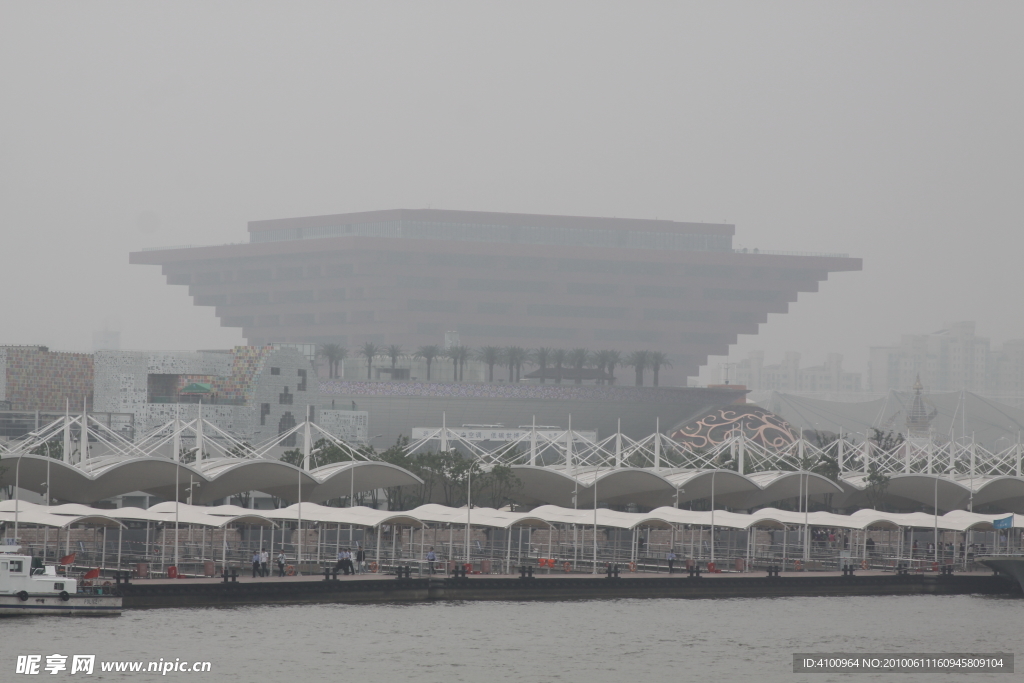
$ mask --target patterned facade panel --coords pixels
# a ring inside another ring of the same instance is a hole
[[[73,408],[81,407],[83,400],[92,401],[94,375],[93,360],[91,354],[59,352],[52,352],[44,347],[11,346],[0,349],[0,373],[3,377],[0,387],[0,400],[10,401],[12,408],[23,410],[38,410],[63,411],[68,401]]]

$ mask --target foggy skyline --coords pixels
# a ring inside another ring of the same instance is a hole
[[[844,353],[847,370],[866,371],[868,346],[894,345],[903,334],[932,332],[948,321],[971,320],[995,345],[1024,334],[1015,294],[1024,288],[1020,246],[1022,119],[1021,5],[928,3],[644,5],[591,3],[483,6],[466,2],[404,5],[222,3],[143,6],[127,3],[49,6],[4,4],[0,10],[3,145],[0,154],[4,247],[0,344],[40,343],[61,350],[90,350],[94,330],[119,328],[123,349],[213,349],[243,343],[239,330],[220,327],[211,308],[194,307],[185,287],[169,287],[157,268],[128,265],[128,252],[147,247],[245,242],[249,220],[397,208],[435,208],[735,223],[737,247],[843,253],[864,259],[864,272],[836,274],[731,348],[731,362],[761,348],[770,364],[792,349],[810,366],[832,351]],[[717,382],[719,357],[713,357],[700,378]]]

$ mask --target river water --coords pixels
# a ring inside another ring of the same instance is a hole
[[[759,683],[893,680],[932,681],[1021,680],[1024,670],[1015,675],[865,674],[792,674],[793,652],[919,653],[924,652],[1015,652],[1024,638],[1024,599],[974,596],[874,597],[677,600],[664,599],[550,602],[466,602],[364,606],[326,605],[175,609],[132,611],[111,619],[20,618],[0,620],[0,682],[22,679],[14,674],[17,654],[53,654],[96,654],[98,661],[176,659],[212,662],[212,674],[119,674],[96,671],[93,676],[42,673],[48,679],[156,681],[182,678],[283,683],[371,681],[442,683],[515,681],[519,683],[661,681],[755,681]]]

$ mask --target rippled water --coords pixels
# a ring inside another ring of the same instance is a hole
[[[25,618],[0,620],[0,680],[13,680],[17,654],[97,654],[97,660],[211,660],[212,674],[103,674],[101,679],[160,680],[180,678],[303,683],[316,681],[455,682],[515,681],[524,683],[692,680],[779,682],[890,680],[893,675],[793,675],[792,652],[912,652],[1016,651],[1024,633],[1024,599],[971,596],[876,597],[538,602],[481,602],[359,606],[325,605],[130,611],[120,618],[100,619]],[[897,681],[942,681],[1009,680],[1016,677],[1002,674],[985,676],[900,674]]]

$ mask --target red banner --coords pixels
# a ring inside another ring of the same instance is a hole
[[[60,559],[60,565],[66,565],[72,564],[75,562],[76,554],[77,553],[74,553],[64,556]]]

